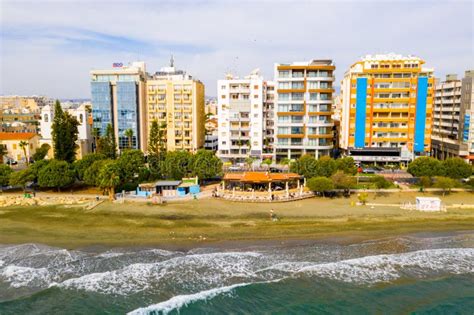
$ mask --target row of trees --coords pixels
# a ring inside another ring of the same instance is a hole
[[[467,178],[471,176],[473,171],[472,166],[467,163],[461,158],[449,158],[445,160],[441,161],[431,157],[418,157],[408,165],[407,171],[411,174],[416,177],[428,177],[443,176],[455,179]]]

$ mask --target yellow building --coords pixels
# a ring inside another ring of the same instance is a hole
[[[35,152],[39,145],[39,135],[35,133],[26,133],[0,132],[0,144],[6,148],[7,154],[3,156],[4,163],[13,162],[26,163],[26,159],[30,159]],[[24,148],[19,144],[24,141],[27,145]]]
[[[388,54],[386,55],[369,55],[354,63],[346,73],[341,84],[342,107],[340,119],[341,123],[340,139],[340,146],[347,155],[352,155],[357,162],[406,162],[420,155],[428,155],[431,149],[431,140],[434,79],[433,70],[423,67],[424,61],[417,57]]]
[[[183,150],[194,152],[204,146],[205,126],[204,99],[205,95],[203,83],[182,71],[175,69],[171,59],[171,65],[162,69],[147,80],[147,90],[148,130],[150,130],[151,124],[155,119],[161,126],[166,125],[166,142],[168,151]]]

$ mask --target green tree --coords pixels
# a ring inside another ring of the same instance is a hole
[[[356,174],[357,170],[357,168],[352,157],[344,157],[336,160],[336,169],[342,171],[347,174],[354,175]]]
[[[334,159],[333,159],[328,156],[324,156],[317,160],[314,177],[315,176],[320,176],[329,177],[333,175],[336,171],[336,163]]]
[[[100,153],[106,156],[107,158],[112,159],[116,159],[117,153],[117,148],[114,130],[111,124],[108,124],[106,128],[106,132],[104,136],[99,138],[97,142],[97,153]]]
[[[444,175],[444,171],[442,163],[438,160],[431,157],[418,157],[408,165],[407,171],[411,174],[416,177],[427,176],[431,177]]]
[[[134,133],[133,129],[130,128],[124,131],[124,137],[125,135],[128,139],[128,149],[132,149],[132,141],[134,134]]]
[[[19,146],[22,149],[26,163],[26,165],[29,165],[29,157],[27,155],[27,151],[26,151],[28,147],[28,142],[24,141],[20,141]]]
[[[309,155],[304,155],[298,159],[292,163],[291,163],[290,167],[290,171],[302,175],[307,178],[315,177],[316,172],[317,162],[315,158],[313,156]]]
[[[3,158],[6,154],[7,156],[8,150],[7,152],[6,146],[0,143],[0,164],[4,163],[3,162]]]
[[[48,153],[51,147],[49,144],[45,143],[43,143],[36,151],[32,156],[33,160],[36,162],[44,159]]]
[[[36,162],[29,166],[29,168],[34,176],[33,182],[34,181],[38,181],[39,174],[40,170],[49,164],[50,160],[43,160],[45,159],[37,161]]]
[[[4,164],[0,164],[0,191],[2,186],[7,186],[9,182],[10,175],[12,174],[13,170],[9,166]]]
[[[324,193],[330,191],[334,189],[334,185],[330,178],[323,177],[312,177],[314,178],[310,178],[307,182],[307,187],[312,191],[319,193]]]
[[[331,176],[331,179],[333,183],[335,188],[340,189],[349,189],[355,186],[356,185],[356,181],[353,176],[347,175],[344,171],[340,170]]]
[[[13,186],[20,186],[25,190],[28,183],[33,181],[35,177],[35,176],[29,168],[20,171],[14,172],[10,175],[9,182],[9,184]]]
[[[462,159],[457,157],[453,158],[449,158],[443,161],[442,163],[445,174],[448,177],[456,179],[466,178],[470,177],[472,173],[472,169],[471,166]]]
[[[107,161],[103,166],[100,171],[98,175],[98,179],[99,187],[108,191],[110,200],[115,200],[115,189],[121,182],[120,174],[121,172],[116,162],[117,161]]]
[[[65,161],[55,160],[51,160],[48,164],[39,170],[38,179],[38,183],[40,187],[56,188],[59,192],[62,187],[70,185],[75,182],[75,173],[73,168],[70,164]]]
[[[291,160],[288,158],[284,158],[280,160],[279,164],[282,165],[290,165]]]
[[[106,159],[105,155],[104,155],[100,153],[91,153],[86,155],[81,159],[74,162],[73,165],[78,180],[83,181],[84,179],[84,174],[85,172],[95,161],[104,160]]]
[[[148,145],[148,151],[147,162],[149,167],[150,173],[150,177],[156,179],[164,177],[164,163],[166,156],[165,138],[166,126],[164,123],[160,126],[158,122],[154,120],[151,125],[150,130]]]
[[[267,168],[271,166],[270,165],[274,162],[272,160],[267,158],[268,159],[263,160],[262,163],[262,164],[267,166]]]
[[[192,158],[192,163],[191,168],[193,176],[197,176],[201,180],[212,178],[222,174],[222,162],[219,158],[215,156],[214,152],[202,149],[201,148]]]
[[[432,183],[432,181],[431,177],[427,176],[421,176],[419,179],[419,183],[421,187],[426,188],[431,187]]]
[[[138,177],[140,169],[144,168],[144,156],[142,151],[133,149],[134,150],[127,150],[123,152],[116,162],[116,165],[120,171],[120,176],[122,183],[133,180],[133,178]]]
[[[192,156],[190,152],[184,151],[175,151],[173,152],[168,152],[166,156],[165,160],[163,164],[163,168],[164,176],[169,179],[180,179],[187,176],[191,173],[192,169]]]
[[[108,159],[110,160],[98,160],[94,162],[84,171],[83,180],[83,181],[86,185],[99,187],[99,176],[98,176],[101,170],[106,164],[111,162],[112,160]]]
[[[63,111],[59,101],[57,100],[55,104],[54,117],[52,125],[52,136],[55,159],[65,161],[71,163],[75,160],[76,154],[78,135],[78,129],[79,123],[76,118],[72,116],[68,113]]]
[[[249,157],[251,156],[247,157],[245,160],[245,164],[246,163],[249,169],[253,167],[252,166],[256,159],[253,157]]]
[[[374,176],[370,178],[371,182],[374,184],[377,189],[386,189],[390,187],[391,185],[391,183],[382,176]]]
[[[443,192],[443,196],[448,192],[450,192],[452,188],[456,187],[457,183],[453,178],[439,176],[435,178],[434,188],[441,188]]]

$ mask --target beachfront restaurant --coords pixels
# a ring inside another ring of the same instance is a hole
[[[281,173],[259,172],[244,172],[240,173],[225,173],[221,186],[224,196],[231,197],[228,199],[261,200],[269,200],[288,199],[300,197],[304,194],[305,179],[301,175],[294,173]]]

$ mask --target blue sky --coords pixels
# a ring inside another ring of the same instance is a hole
[[[171,54],[175,55],[175,64],[205,82],[207,95],[215,95],[216,81],[229,72],[243,76],[258,67],[267,79],[273,78],[273,66],[275,62],[288,62],[330,57],[336,64],[336,81],[338,85],[345,70],[362,55],[391,52],[416,55],[426,59],[426,66],[434,68],[436,76],[442,78],[448,73],[457,73],[460,77],[466,69],[474,69],[474,1],[176,1],[172,2],[152,1],[16,1],[0,0],[0,94],[40,94],[58,98],[89,98],[89,70],[96,68],[110,68],[113,62],[146,61],[148,72],[153,72],[168,63]]]

